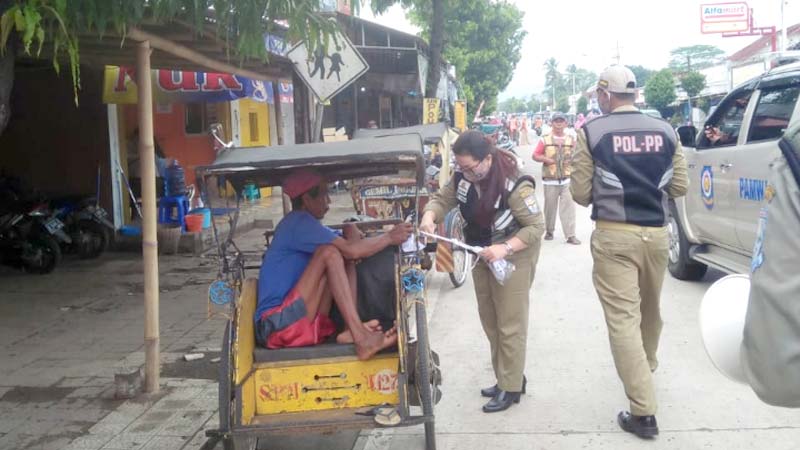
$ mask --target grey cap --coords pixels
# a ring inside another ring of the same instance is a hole
[[[567,118],[565,114],[561,112],[555,112],[551,117],[551,121],[560,120],[567,120]]]

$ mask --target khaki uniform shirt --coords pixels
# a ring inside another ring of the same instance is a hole
[[[535,196],[534,185],[529,181],[523,181],[509,194],[508,203],[513,216],[522,228],[515,234],[527,247],[540,240],[545,228],[542,214]],[[435,222],[440,223],[448,212],[458,206],[457,193],[452,179],[436,193],[432,197],[424,211],[433,211],[435,215]]]
[[[592,180],[595,172],[594,163],[591,152],[588,146],[585,131],[580,129],[577,136],[577,142],[573,157],[570,189],[575,202],[583,206],[587,206],[592,203]],[[688,189],[688,177],[686,163],[681,144],[677,141],[673,162],[673,176],[665,191],[672,198],[684,196]],[[622,106],[616,109],[611,113],[638,111],[636,107],[632,106]]]

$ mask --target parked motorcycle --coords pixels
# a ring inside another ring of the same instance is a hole
[[[45,274],[53,271],[60,261],[61,255],[59,242],[70,243],[71,239],[64,231],[64,225],[38,193],[22,189],[22,183],[16,178],[0,175],[0,260],[5,264],[20,268],[31,273]]]
[[[20,210],[16,208],[12,208],[0,214],[0,257],[5,264],[20,268],[30,273],[43,274],[52,272],[61,260],[61,253],[58,239],[65,240],[71,239],[63,231],[64,224],[58,219],[51,215],[44,204],[39,204],[28,210]]]
[[[81,199],[64,199],[54,202],[57,216],[65,225],[65,230],[71,239],[70,243],[65,245],[65,250],[72,253],[76,253],[83,259],[97,258],[108,249],[111,237],[115,229],[113,223],[109,220],[107,211],[96,203],[96,199],[92,197]]]

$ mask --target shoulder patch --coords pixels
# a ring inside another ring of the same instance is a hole
[[[535,193],[535,191],[533,187],[528,185],[521,185],[518,192],[521,198],[524,200],[529,197],[534,197]]]

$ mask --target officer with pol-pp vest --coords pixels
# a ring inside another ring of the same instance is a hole
[[[676,134],[668,122],[642,114],[634,105],[637,91],[635,75],[626,67],[614,64],[600,75],[596,91],[600,107],[605,115],[590,120],[578,131],[576,151],[573,160],[570,189],[575,202],[584,206],[592,205],[592,218],[597,224],[591,238],[591,251],[594,263],[592,276],[594,285],[604,311],[613,359],[630,403],[630,411],[620,412],[617,417],[618,424],[624,430],[643,438],[653,437],[659,433],[655,416],[657,407],[652,374],[658,366],[657,351],[662,325],[659,306],[661,290],[668,259],[668,234],[666,226],[670,216],[669,199],[685,195],[688,183],[686,163]]]

